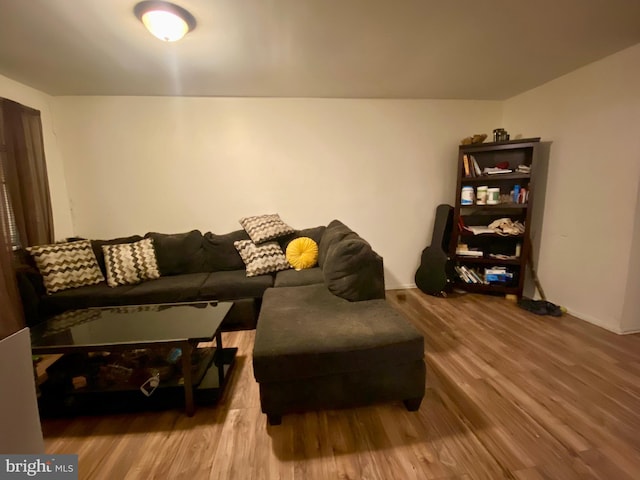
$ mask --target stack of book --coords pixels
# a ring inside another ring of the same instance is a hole
[[[471,155],[466,155],[466,153],[463,157],[463,164],[464,174],[465,178],[479,177],[482,176],[482,172],[475,158]]]
[[[483,173],[487,174],[488,175],[503,174],[512,173],[512,170],[510,169],[495,167],[488,167],[484,169]]]
[[[480,274],[474,269],[463,265],[455,266],[456,273],[457,272],[460,279],[466,283],[471,284],[485,284],[487,283],[484,278],[484,276]]]

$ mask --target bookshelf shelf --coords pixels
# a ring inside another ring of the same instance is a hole
[[[496,284],[478,284],[468,283],[460,281],[457,281],[453,283],[455,288],[460,288],[466,290],[470,292],[481,293],[492,293],[511,294],[520,295],[518,286],[508,286]]]
[[[499,265],[520,265],[520,259],[500,259],[488,257],[473,257],[457,255],[455,257],[456,262],[463,264],[472,265],[482,265],[486,266]]]
[[[512,203],[500,203],[502,204],[490,205],[461,205],[461,209],[477,209],[483,211],[491,210],[508,209],[526,209],[528,205],[527,203],[522,204]]]
[[[530,179],[530,174],[518,173],[512,173],[508,174],[504,174],[482,175],[478,177],[470,177],[462,179],[463,184],[488,183],[503,181],[522,180],[526,180]]]
[[[458,233],[462,237],[479,237],[486,238],[490,237],[499,238],[516,238],[520,239],[524,238],[524,234],[520,235],[502,235],[495,233],[484,233],[475,235],[471,231],[463,230]]]
[[[535,167],[541,138],[530,138],[511,141],[459,146],[457,183],[452,232],[449,247],[449,256],[453,261],[455,266],[470,269],[483,278],[484,270],[493,267],[504,267],[512,277],[507,284],[495,283],[491,284],[467,283],[461,277],[454,281],[454,286],[471,292],[522,295],[526,268],[526,263],[531,247],[529,230],[532,216],[535,178],[536,174]],[[508,218],[514,222],[518,221],[525,226],[524,234],[506,236],[490,233],[476,235],[462,228],[463,225],[488,225],[499,218]],[[487,185],[491,188],[499,188],[501,199],[518,189],[527,191],[526,203],[502,203],[494,205],[479,205],[475,203],[477,186]],[[468,257],[455,254],[460,244],[465,244],[470,248],[485,252],[484,257]],[[474,189],[474,205],[461,205],[462,190],[466,186]],[[487,168],[497,167],[512,170],[513,173],[477,174]],[[504,260],[488,257],[489,253],[511,256],[520,255],[515,259]],[[525,166],[529,168],[521,168],[529,173],[517,171],[519,166]]]

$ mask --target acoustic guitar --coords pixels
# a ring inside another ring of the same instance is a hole
[[[454,274],[453,265],[447,254],[449,240],[451,236],[453,221],[453,207],[446,204],[442,204],[437,207],[432,236],[431,245],[424,249],[421,256],[421,263],[415,275],[415,282],[418,288],[425,293],[437,296],[445,296]]]

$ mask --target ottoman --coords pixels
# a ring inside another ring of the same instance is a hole
[[[417,410],[424,395],[425,386],[424,339],[418,331],[383,299],[350,302],[334,295],[322,283],[308,286],[269,288],[265,292],[257,326],[253,357],[254,377],[259,384],[261,407],[271,425],[280,424],[282,414],[312,410],[342,408],[394,400],[403,400],[408,410]]]

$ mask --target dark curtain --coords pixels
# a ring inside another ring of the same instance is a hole
[[[2,175],[3,189],[0,196],[0,339],[12,334],[24,326],[24,314],[16,283],[16,266],[14,253],[18,247],[52,243],[54,238],[52,214],[41,125],[40,112],[7,99],[0,99],[0,171]]]
[[[3,120],[6,144],[8,148],[7,160],[5,163],[7,184],[11,205],[21,247],[52,243],[54,239],[53,220],[41,125],[40,112],[9,100],[2,99]]]

